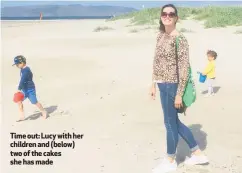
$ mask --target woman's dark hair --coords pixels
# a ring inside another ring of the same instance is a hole
[[[162,24],[161,15],[162,13],[165,8],[170,7],[174,9],[176,16],[178,16],[178,11],[176,7],[172,4],[168,4],[164,5],[161,9],[160,18],[159,24],[160,24],[159,30],[163,32],[165,32],[165,27],[163,23]]]

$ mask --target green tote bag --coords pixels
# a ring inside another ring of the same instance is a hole
[[[192,78],[192,70],[190,65],[189,70],[189,76],[185,89],[183,96],[183,102],[185,107],[189,107],[190,106],[195,102],[196,98],[196,91],[194,82]],[[178,49],[179,37],[177,37],[176,40],[176,56],[177,68],[178,80],[178,84],[179,82],[179,78],[178,61],[178,51],[177,53]]]

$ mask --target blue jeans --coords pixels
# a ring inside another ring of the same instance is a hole
[[[178,114],[178,110],[174,107],[174,103],[178,85],[177,83],[158,83],[158,85],[160,92],[161,102],[163,110],[165,127],[166,127],[167,139],[167,152],[168,156],[174,158],[175,156],[176,151],[178,142],[178,135],[180,135],[185,141],[189,146],[192,152],[197,150],[199,148],[189,128],[182,123],[179,119]]]

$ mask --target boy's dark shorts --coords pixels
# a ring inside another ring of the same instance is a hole
[[[38,103],[38,101],[36,95],[36,90],[34,89],[29,89],[25,91],[23,91],[24,95],[24,101],[27,97],[29,99],[32,104],[34,104]]]

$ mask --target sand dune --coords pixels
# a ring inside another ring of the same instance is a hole
[[[165,148],[165,132],[159,99],[151,101],[148,95],[151,78],[152,65],[157,31],[147,26],[140,27],[136,26],[127,27],[128,21],[124,20],[113,22],[106,22],[102,20],[76,20],[74,21],[30,21],[2,22],[2,68],[3,73],[2,84],[3,94],[2,98],[3,112],[1,127],[3,131],[2,169],[4,173],[40,173],[44,172],[61,173],[67,172],[74,173],[96,173],[100,172],[111,173],[148,173],[157,164],[164,154]],[[241,114],[242,92],[241,54],[242,36],[233,32],[239,28],[213,29],[203,29],[201,25],[193,21],[185,21],[180,24],[179,28],[192,28],[192,32],[185,33],[190,45],[190,57],[194,72],[194,76],[197,82],[196,71],[202,69],[206,63],[206,49],[213,49],[217,51],[219,56],[217,60],[217,78],[216,82],[217,92],[214,97],[205,98],[199,93],[197,102],[190,108],[186,117],[181,115],[182,120],[190,126],[200,146],[208,156],[211,161],[210,165],[205,166],[189,167],[184,166],[182,162],[189,153],[188,149],[184,142],[180,141],[178,149],[178,158],[179,166],[178,173],[242,173],[242,167],[242,130],[241,126],[242,118]],[[20,166],[10,166],[9,145],[10,137],[9,132],[22,132],[31,133],[42,132],[61,133],[65,131],[84,134],[84,139],[77,141],[75,150],[63,149],[62,157],[53,157],[55,166]],[[39,99],[51,114],[47,120],[42,120],[36,109],[26,101],[25,106],[27,120],[19,123],[15,122],[18,118],[18,108],[12,101],[13,94],[16,90],[19,78],[19,70],[11,66],[13,57],[21,53],[27,57],[27,62],[33,71]],[[99,26],[107,26],[114,30],[92,32]],[[197,83],[198,91],[206,90],[206,86]]]

